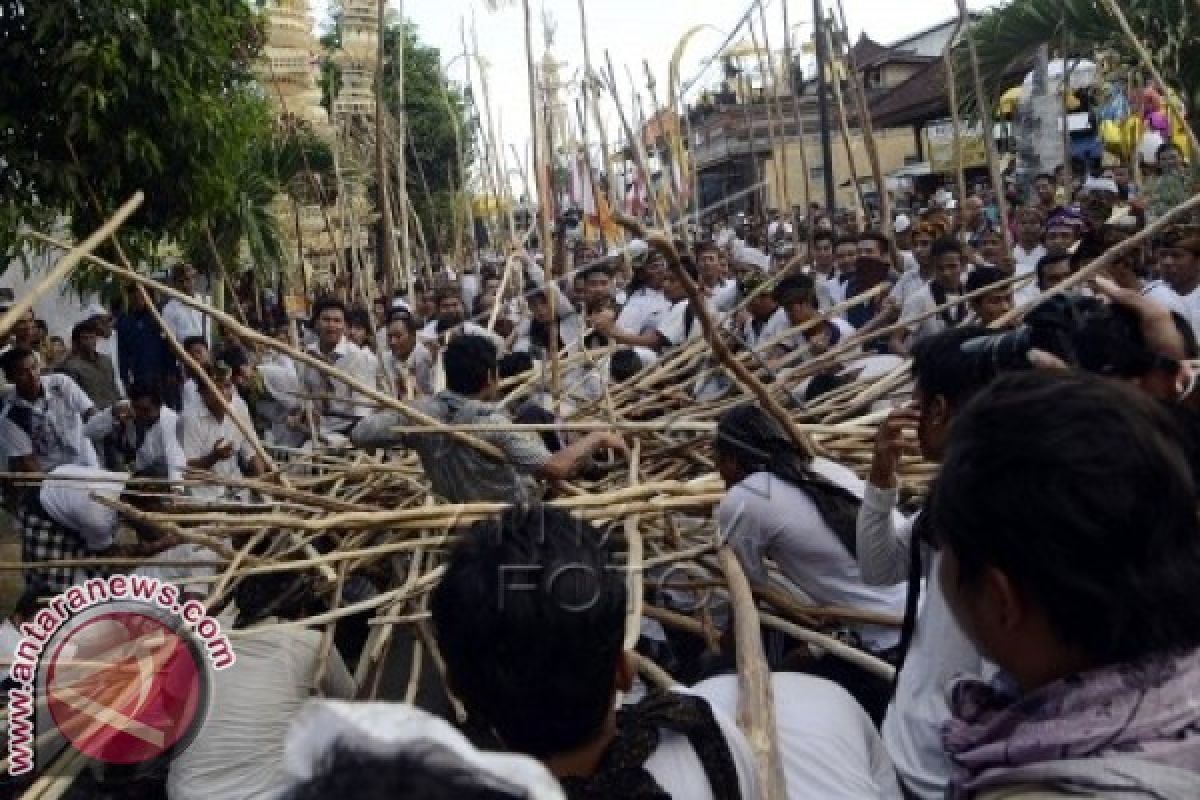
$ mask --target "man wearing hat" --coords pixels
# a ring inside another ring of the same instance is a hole
[[[114,320],[112,315],[106,307],[95,301],[84,310],[84,318],[94,326],[97,332],[96,352],[109,359],[113,367],[118,389],[123,397],[125,392],[120,369],[118,340],[114,325]]]

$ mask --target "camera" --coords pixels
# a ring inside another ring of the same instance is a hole
[[[978,368],[995,372],[1030,369],[1029,350],[1037,349],[1054,355],[1070,366],[1107,377],[1128,378],[1141,376],[1158,367],[1173,371],[1179,368],[1178,362],[1158,355],[1148,349],[1136,314],[1128,309],[1106,303],[1097,298],[1076,294],[1062,294],[1051,298],[1034,308],[1027,316],[1023,325],[1011,331],[971,339],[961,345],[961,351],[975,360]]]

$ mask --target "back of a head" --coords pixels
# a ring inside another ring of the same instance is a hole
[[[1200,528],[1197,521],[1195,487],[1174,421],[1150,399],[1127,387],[1078,372],[1034,372],[1005,375],[976,397],[956,419],[938,482],[930,498],[931,520],[939,540],[957,557],[959,580],[969,582],[988,567],[1004,573],[1039,606],[1055,636],[1064,646],[1078,648],[1094,667],[1131,660],[1154,652],[1200,646]]]
[[[631,348],[622,348],[614,352],[611,357],[609,370],[612,380],[619,383],[628,380],[640,372],[644,366],[641,358],[637,351]]]
[[[519,800],[526,795],[490,787],[485,780],[456,765],[447,763],[436,752],[424,753],[405,750],[384,756],[345,747],[335,747],[314,776],[284,794],[280,800],[327,800],[332,797],[347,800]]]
[[[963,351],[962,344],[993,332],[978,326],[961,326],[918,339],[912,350],[912,370],[917,390],[926,398],[942,397],[953,408],[961,408],[972,396],[991,382],[996,373],[991,361]]]
[[[510,749],[540,758],[569,751],[594,739],[612,708],[616,670],[622,651],[626,593],[624,580],[599,530],[559,509],[537,506],[507,509],[501,516],[476,523],[458,545],[432,598],[433,623],[446,665],[449,683],[476,722],[495,730]]]
[[[474,396],[486,389],[492,374],[498,371],[497,350],[495,344],[484,336],[465,334],[453,338],[447,346],[443,358],[447,389],[466,396]]]
[[[999,267],[989,266],[980,266],[971,271],[968,276],[965,288],[968,293],[974,292],[989,286],[1003,282],[1008,277]]]
[[[527,352],[514,352],[503,355],[498,361],[498,374],[501,379],[505,379],[526,373],[532,370],[534,365],[532,356]]]

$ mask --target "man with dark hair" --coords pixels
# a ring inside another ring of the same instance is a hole
[[[910,323],[907,329],[898,330],[892,337],[891,348],[896,354],[905,355],[909,353],[914,342],[922,338],[962,324],[969,313],[965,304],[961,303],[944,308],[946,304],[959,298],[962,294],[963,272],[966,266],[962,244],[954,236],[946,236],[935,241],[932,248],[933,277],[922,290],[913,293],[905,302],[901,314],[901,320]]]
[[[707,298],[711,308],[716,311],[729,312],[737,305],[739,295],[737,281],[722,274],[720,254],[719,248],[711,242],[700,242],[695,249],[699,280],[698,284],[703,295]]]
[[[531,502],[541,495],[537,480],[564,480],[584,468],[592,453],[601,449],[625,450],[624,441],[615,434],[599,432],[588,434],[553,455],[538,436],[517,431],[479,431],[474,436],[502,450],[505,461],[499,462],[472,446],[444,433],[399,434],[393,429],[410,423],[404,413],[390,410],[371,414],[354,428],[350,436],[356,445],[369,448],[402,446],[416,450],[435,492],[451,502]],[[417,401],[413,407],[448,425],[509,425],[513,420],[493,402],[498,378],[497,350],[488,338],[466,334],[452,338],[443,355],[447,389],[430,398]]]
[[[697,800],[759,797],[749,746],[730,718],[737,705],[737,681],[732,675],[707,681],[686,692],[652,690],[644,701],[616,712],[616,694],[631,690],[635,673],[633,657],[625,651],[626,579],[601,531],[558,508],[511,508],[498,518],[479,522],[462,538],[432,599],[433,623],[446,665],[448,685],[463,702],[472,724],[493,731],[508,749],[539,758],[563,784],[569,798],[670,797]],[[895,796],[894,782],[867,717],[844,690],[808,675],[773,675],[778,741],[791,793],[829,799]]]
[[[962,675],[981,676],[984,662],[954,622],[938,579],[938,557],[917,534],[919,515],[906,520],[896,512],[899,497],[897,471],[901,457],[917,450],[928,462],[940,461],[954,416],[979,391],[991,381],[995,373],[961,348],[964,343],[989,333],[986,329],[968,326],[950,329],[921,339],[913,347],[914,406],[893,411],[878,430],[872,463],[857,522],[856,553],[865,583],[886,587],[909,578],[909,592],[900,651],[902,662],[894,696],[882,726],[884,743],[910,796],[928,800],[942,799],[951,768],[941,747],[940,727],[949,715],[944,691],[951,679]],[[917,606],[922,575],[926,578],[924,602]]]
[[[94,449],[84,433],[84,423],[96,413],[95,405],[87,395],[70,377],[60,374],[42,375],[38,354],[24,347],[13,347],[0,355],[0,363],[6,379],[14,388],[0,400],[0,461],[8,471],[47,472],[63,464],[94,465],[98,463]]]
[[[128,404],[104,410],[94,416],[85,426],[85,433],[106,452],[115,453],[123,468],[131,467],[136,471],[160,469],[172,480],[181,480],[187,463],[181,447],[178,430],[178,414],[164,404],[159,386],[151,383],[136,383],[130,386]]]
[[[379,366],[373,354],[355,345],[346,335],[346,309],[343,303],[335,298],[326,298],[315,303],[312,319],[318,341],[308,348],[308,353],[369,387],[378,388]],[[345,383],[307,365],[297,365],[304,392],[314,399],[310,401],[311,413],[322,437],[329,443],[341,443],[356,423],[370,412],[371,408],[365,399]],[[296,428],[303,429],[303,414],[296,413],[294,421]]]
[[[969,301],[971,310],[977,322],[986,327],[1012,310],[1014,302],[1012,284],[1004,284],[993,291],[985,292]],[[969,275],[965,286],[966,293],[970,294],[990,286],[1003,283],[1009,278],[1004,271],[995,266],[981,266],[975,268]]]
[[[684,284],[673,271],[668,270],[661,276],[661,290],[670,306],[669,310],[661,316],[655,329],[645,333],[637,333],[620,329],[610,315],[598,315],[594,320],[596,330],[623,346],[647,349],[659,353],[702,335],[702,325],[689,307],[688,295]],[[681,255],[681,264],[691,279],[698,283],[698,273],[691,259]]]
[[[834,247],[835,271],[828,277],[827,288],[830,305],[836,305],[842,303],[846,300],[846,285],[856,270],[858,253],[858,240],[856,236],[845,235],[836,239]]]
[[[235,391],[231,371],[226,367],[217,365],[208,368],[207,374],[224,400],[226,405],[202,383],[200,391],[201,401],[200,406],[185,410],[180,416],[178,425],[181,444],[188,466],[194,469],[211,472],[220,477],[239,479],[247,472],[252,476],[262,474],[267,469],[255,447],[257,437],[249,421],[245,421],[253,440],[247,439],[224,406],[232,406]],[[224,484],[216,483],[211,485],[192,487],[191,493],[201,497],[213,499],[229,495],[232,490]]]
[[[866,257],[890,262],[891,258],[890,243],[887,237],[880,232],[871,230],[859,234],[857,242],[859,257]]]
[[[582,298],[584,308],[587,313],[602,308],[612,300],[612,276],[608,266],[601,261],[589,265],[578,272],[584,279],[584,294]]]
[[[1169,238],[1158,251],[1159,270],[1165,283],[1180,297],[1190,312],[1188,319],[1194,331],[1200,330],[1200,236],[1176,236]]]
[[[1039,173],[1034,180],[1034,191],[1036,195],[1037,208],[1044,216],[1048,216],[1057,210],[1059,206],[1057,199],[1057,187],[1054,175],[1049,173]]]
[[[1040,292],[1047,292],[1070,277],[1073,271],[1071,254],[1067,250],[1052,249],[1038,261],[1035,269],[1037,287]]]
[[[1195,484],[1180,443],[1183,435],[1158,405],[1119,385],[1075,372],[1055,371],[1006,376],[985,390],[957,416],[939,477],[927,503],[931,533],[940,548],[940,585],[961,628],[1005,678],[991,683],[968,678],[948,690],[953,714],[941,738],[956,769],[945,797],[1095,797],[1194,798],[1200,785],[1200,541]]]
[[[370,349],[372,345],[370,341],[370,333],[371,329],[369,313],[363,308],[354,308],[346,313],[346,336],[353,344],[360,348]]]
[[[111,408],[123,398],[111,360],[96,349],[100,333],[94,322],[85,321],[76,324],[71,333],[72,349],[58,371],[69,376],[91,399],[97,409]]]
[[[387,339],[388,351],[383,363],[383,368],[399,398],[410,399],[421,396],[429,396],[435,393],[434,376],[435,366],[433,354],[418,338],[418,328],[413,317],[406,313],[394,313],[387,327]]]
[[[117,363],[122,383],[126,386],[141,382],[153,382],[163,387],[165,399],[176,406],[180,403],[178,379],[168,386],[168,381],[178,377],[174,357],[156,321],[148,308],[141,292],[132,290],[129,295],[129,307],[117,317],[114,336],[117,341]]]
[[[179,342],[194,336],[200,337],[206,342],[212,341],[211,321],[205,312],[187,305],[175,298],[170,298],[162,307],[161,314],[163,321]],[[196,282],[197,272],[191,264],[179,263],[171,270],[176,290],[197,300],[207,303],[208,299],[196,293]]]
[[[789,276],[776,285],[773,294],[777,302],[787,315],[790,328],[814,323],[800,334],[784,339],[784,348],[792,350],[802,349],[811,357],[823,353],[844,339],[854,335],[855,329],[838,315],[820,320],[822,313],[818,306],[818,295],[812,276],[801,274]]]

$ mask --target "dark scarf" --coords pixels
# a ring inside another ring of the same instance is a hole
[[[952,307],[941,310],[938,315],[949,328],[957,327],[965,321],[968,311],[966,303],[960,303]],[[929,286],[930,292],[936,306],[943,306],[947,301],[947,291],[936,281],[930,281]]]
[[[645,768],[645,763],[659,746],[659,730],[665,729],[686,735],[703,766],[715,800],[741,800],[739,779],[729,747],[707,701],[700,697],[656,689],[639,703],[618,713],[619,735],[608,748],[596,773],[589,778],[566,778],[560,781],[569,800],[672,800]]]

